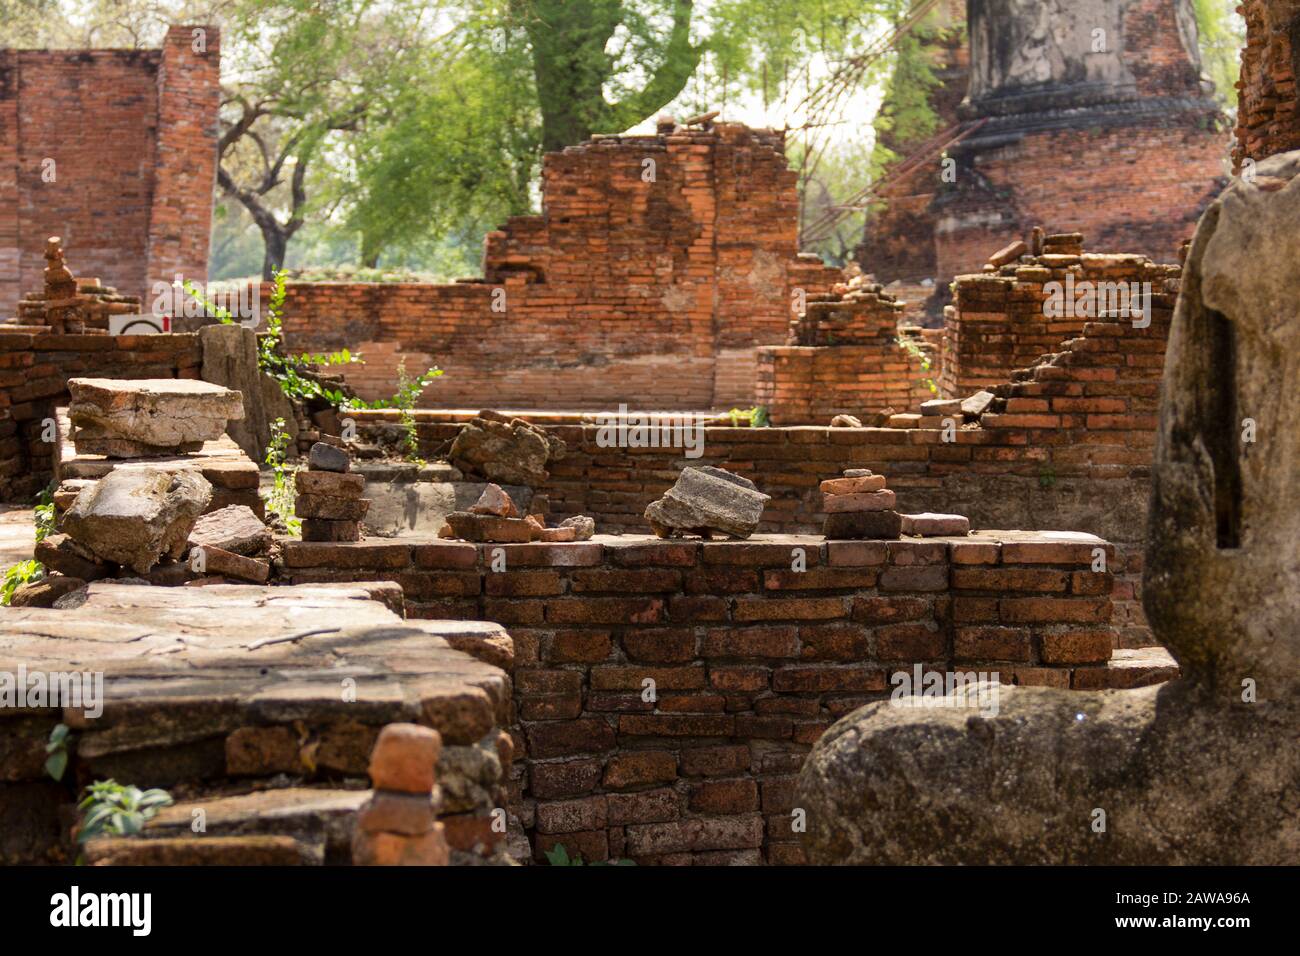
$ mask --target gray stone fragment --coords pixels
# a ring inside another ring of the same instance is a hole
[[[675,485],[660,499],[647,506],[644,515],[657,535],[667,537],[677,534],[696,534],[707,537],[714,531],[740,538],[747,538],[757,529],[764,507],[770,496],[760,493],[752,481],[718,468],[704,466],[684,468]]]
[[[977,417],[983,413],[996,397],[992,392],[982,390],[967,398],[960,401],[960,409],[963,414]]]
[[[324,442],[317,442],[310,448],[309,459],[309,468],[313,470],[341,473],[350,470],[350,458],[346,450]]]
[[[494,413],[483,412],[464,426],[450,445],[447,456],[452,464],[468,475],[478,475],[502,485],[514,484],[535,487],[542,484],[548,476],[547,464],[564,457],[565,443],[551,435],[542,428],[518,418],[509,420]]]
[[[575,540],[582,541],[590,539],[595,532],[595,521],[590,516],[578,515],[566,519],[560,522],[560,527],[572,527],[577,531]]]
[[[272,538],[271,532],[249,507],[242,505],[231,505],[203,515],[197,520],[189,538],[189,545],[196,546],[216,547],[236,554],[250,556],[262,554],[269,548]]]
[[[119,467],[97,483],[95,487],[82,492],[63,518],[62,527],[69,537],[100,559],[128,567],[140,574],[147,574],[164,554],[178,559],[188,547],[188,539],[196,520],[211,500],[212,486],[201,474],[192,470],[171,471],[148,468]]]

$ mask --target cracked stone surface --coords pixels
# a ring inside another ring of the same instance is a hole
[[[219,438],[225,433],[227,422],[244,418],[243,402],[240,392],[202,381],[185,379],[156,379],[122,380],[75,377],[67,382],[70,395],[69,416],[75,429],[73,437],[78,453],[101,454],[117,458],[198,450],[204,442]]]

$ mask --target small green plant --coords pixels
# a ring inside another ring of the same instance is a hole
[[[570,857],[566,848],[563,844],[556,844],[554,848],[543,852],[550,866],[586,866],[580,855]],[[608,861],[599,861],[588,864],[592,866],[633,866],[637,865],[631,860],[623,859],[616,859]]]
[[[757,406],[747,409],[733,408],[724,414],[730,419],[732,427],[738,427],[746,426],[756,428],[769,427],[770,419],[767,409],[763,406]]]
[[[301,520],[295,515],[295,499],[296,491],[295,480],[297,469],[287,463],[287,450],[290,440],[285,428],[284,418],[277,418],[271,425],[271,438],[263,461],[273,470],[273,488],[263,496],[267,510],[280,518],[288,533],[296,536],[301,534]]]
[[[419,447],[417,425],[413,412],[416,403],[425,388],[445,373],[440,369],[434,366],[418,377],[412,377],[406,372],[405,360],[400,360],[397,367],[398,389],[392,398],[369,401],[353,398],[346,401],[343,407],[344,411],[392,409],[398,409],[400,424],[403,430],[403,443],[406,460],[422,465],[424,461],[419,455]]]
[[[124,786],[111,779],[107,781],[97,781],[86,788],[87,795],[79,804],[80,818],[77,842],[84,843],[93,837],[105,834],[123,836],[140,832],[146,822],[162,808],[173,803],[171,796],[164,790],[154,789],[143,791],[133,786]]]
[[[284,395],[291,400],[304,401],[311,399],[321,399],[338,408],[345,402],[346,396],[341,390],[329,388],[303,372],[314,366],[333,366],[350,364],[361,359],[346,349],[330,353],[304,353],[297,355],[286,354],[283,349],[283,306],[286,296],[286,272],[278,269],[273,275],[272,293],[267,310],[265,332],[258,337],[258,363],[261,370],[276,379]],[[205,312],[216,317],[224,324],[233,324],[236,320],[229,311],[207,299],[199,288],[190,282],[184,282],[183,289],[204,307]]]
[[[69,734],[69,729],[65,724],[59,723],[53,728],[45,749],[47,754],[44,768],[51,778],[57,781],[61,780],[68,764],[69,756],[68,750]]]
[[[928,374],[932,369],[932,362],[928,353],[920,347],[916,340],[910,337],[899,335],[896,339],[896,344],[908,354],[909,358],[918,363],[924,376],[919,380],[932,394],[939,395],[939,389],[936,382],[932,376]]]
[[[41,580],[45,575],[44,565],[34,559],[30,559],[8,567],[0,581],[0,606],[9,606],[14,592],[22,585]]]
[[[1040,471],[1038,478],[1040,488],[1044,490],[1050,490],[1055,486],[1057,478],[1055,471],[1050,465],[1044,465]]]
[[[34,509],[35,541],[39,543],[55,531],[56,516],[51,491],[47,487],[38,497]]]

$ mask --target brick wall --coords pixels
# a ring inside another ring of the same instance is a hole
[[[634,538],[555,545],[475,545],[451,542],[390,542],[332,545],[285,542],[282,576],[289,583],[385,579],[401,582],[411,617],[494,620],[507,626],[515,645],[514,699],[523,769],[510,805],[533,836],[536,854],[559,843],[591,860],[628,856],[642,863],[803,862],[791,824],[794,777],[811,745],[836,718],[869,701],[889,696],[889,674],[921,664],[927,669],[998,672],[1004,682],[1087,688],[1165,679],[1170,670],[1111,668],[1111,574],[1090,571],[1098,540],[1016,533],[972,538],[889,542],[827,542],[815,537],[778,536],[759,541],[707,543]],[[807,570],[791,571],[797,548]],[[654,700],[643,699],[646,679],[653,681]],[[505,571],[490,570],[503,555]]]
[[[1047,314],[1048,283],[1059,283],[1063,288],[1072,273],[1077,292],[1085,291],[1088,282],[1096,293],[1100,283],[1149,284],[1152,291],[1152,326],[1163,340],[1170,320],[1179,267],[1154,263],[1140,255],[1104,255],[1084,253],[1078,256],[1049,255],[1025,258],[991,273],[959,276],[954,283],[954,304],[945,310],[945,327],[941,345],[939,384],[944,396],[962,398],[1010,380],[1013,371],[1030,366],[1045,354],[1056,352],[1061,342],[1079,336],[1090,319],[1086,314]],[[1158,380],[1158,365],[1152,370],[1138,373]]]
[[[828,423],[837,414],[853,415],[869,423],[874,413],[905,410],[932,396],[928,384],[930,373],[923,369],[920,355],[930,355],[933,346],[914,328],[907,333],[917,352],[916,356],[898,344],[904,305],[879,285],[854,279],[856,287],[837,284],[831,293],[810,298],[803,313],[792,322],[788,345],[759,347],[755,371],[757,404],[767,407],[772,424]]]
[[[753,403],[753,378],[740,373],[752,365],[755,346],[786,341],[793,289],[827,289],[835,276],[816,259],[797,256],[797,198],[794,172],[786,167],[780,134],[730,124],[648,136],[602,137],[545,157],[543,173],[544,214],[512,219],[485,239],[485,280],[448,285],[290,284],[285,306],[286,339],[294,350],[322,351],[346,346],[363,354],[368,366],[343,370],[345,376],[367,399],[388,396],[395,390],[395,361],[405,355],[408,370],[430,361],[447,371],[423,398],[426,406],[478,408],[488,395],[499,407],[589,409],[627,403],[643,408],[703,409]]]
[[[1233,153],[1234,165],[1238,171],[1243,160],[1249,158],[1258,161],[1276,153],[1300,148],[1300,114],[1297,110],[1296,66],[1293,52],[1300,34],[1300,5],[1293,0],[1242,0],[1238,7],[1247,24],[1247,41],[1242,53],[1236,144]]]
[[[146,296],[155,280],[171,282],[176,271],[196,280],[205,280],[214,182],[219,90],[219,40],[216,28],[206,28],[206,53],[192,51],[192,27],[172,27],[161,50],[0,50],[0,317],[11,315],[24,292],[42,287],[45,237],[60,234],[77,275],[99,278],[128,295]]]
[[[130,336],[9,334],[0,330],[0,502],[28,502],[52,479],[55,445],[43,440],[45,421],[53,418],[55,408],[68,404],[67,379],[75,377],[140,378],[199,378],[203,357],[197,334],[179,334]]]

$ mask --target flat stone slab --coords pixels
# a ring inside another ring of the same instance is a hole
[[[73,439],[79,451],[119,457],[129,457],[196,448],[223,435],[228,421],[242,419],[244,415],[242,395],[238,392],[212,383],[189,379],[138,379],[73,378],[67,382],[70,395],[69,416],[74,429]]]
[[[501,670],[452,648],[444,636],[508,642],[501,626],[484,622],[404,621],[390,609],[401,604],[400,588],[392,583],[268,587],[217,585],[200,588],[163,588],[98,581],[63,601],[78,606],[61,609],[8,609],[0,618],[0,671],[102,673],[102,715],[91,718],[83,706],[8,709],[5,716],[19,717],[46,714],[60,719],[78,732],[77,760],[92,767],[123,760],[140,769],[133,783],[155,785],[188,771],[184,763],[168,765],[168,754],[216,738],[218,774],[226,771],[219,741],[239,728],[294,725],[379,727],[394,721],[421,722],[437,728],[449,744],[473,744],[505,721],[509,680]],[[9,725],[0,719],[0,742]]]

